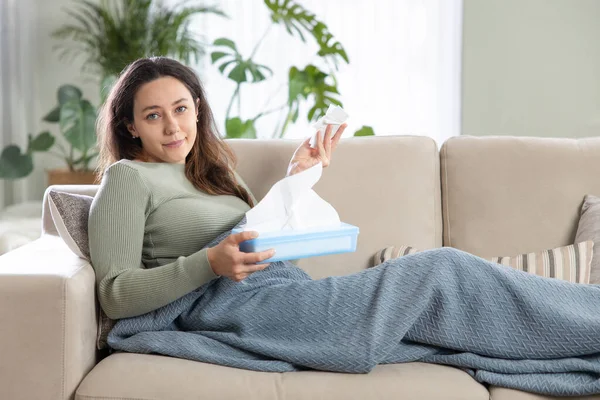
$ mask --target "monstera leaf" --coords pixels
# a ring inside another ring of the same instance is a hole
[[[220,38],[214,41],[213,45],[221,48],[220,51],[211,52],[211,57],[212,63],[219,66],[219,71],[234,81],[239,84],[243,82],[259,82],[266,79],[266,74],[272,75],[272,70],[266,66],[254,63],[251,59],[245,60],[238,51],[234,42],[229,39],[224,38]]]
[[[95,126],[96,118],[96,109],[86,100],[79,101],[74,99],[61,106],[60,113],[60,128],[68,142],[76,149],[86,152],[95,146],[96,142]]]
[[[323,56],[333,56],[334,62],[337,56],[341,57],[347,64],[349,62],[348,57],[341,43],[334,40],[326,25],[316,19],[315,15],[310,12],[292,0],[263,0],[272,13],[271,18],[274,23],[283,24],[288,33],[293,36],[298,35],[303,42],[306,42],[303,31],[313,36],[319,47],[318,55]]]
[[[293,118],[294,123],[298,114],[298,108],[302,98],[307,99],[312,95],[315,103],[308,113],[307,117],[310,122],[325,114],[330,104],[342,106],[342,103],[335,97],[339,92],[336,85],[329,84],[327,81],[330,76],[313,65],[308,65],[304,70],[300,70],[296,67],[292,67],[289,72],[289,95],[288,104],[292,110]]]
[[[234,117],[236,118],[231,118],[226,121],[226,133],[228,138],[247,138],[256,139],[256,129],[254,125],[254,120],[251,119],[246,121],[242,121],[239,117]]]

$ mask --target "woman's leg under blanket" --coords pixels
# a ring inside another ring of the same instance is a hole
[[[243,283],[233,284],[240,289],[224,315],[207,313],[202,316],[203,334],[253,352],[312,368],[350,372],[366,372],[386,358],[403,341],[422,344],[422,348],[407,346],[407,351],[441,348],[499,358],[536,359],[570,357],[600,352],[600,290],[597,286],[572,284],[554,279],[542,278],[493,263],[459,250],[442,248],[422,252],[391,260],[374,268],[350,275],[264,286],[260,281],[269,276],[268,269],[252,275]]]

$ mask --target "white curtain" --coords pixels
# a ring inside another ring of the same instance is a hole
[[[0,0],[0,146],[0,150],[9,144],[18,144],[24,152],[27,144],[27,133],[33,133],[35,122],[33,74],[34,55],[33,42],[35,21],[33,16],[35,12],[32,6],[32,0]],[[18,180],[0,180],[0,209],[11,204],[29,200],[27,178]]]
[[[348,128],[344,136],[350,136],[363,125],[372,126],[376,135],[423,135],[433,137],[438,144],[460,132],[460,74],[462,19],[462,0],[297,0],[297,2],[317,16],[344,47],[350,59],[350,64],[342,64],[337,74],[343,107],[350,115]],[[256,54],[255,61],[273,68],[273,77],[261,83],[247,85],[242,89],[241,118],[249,118],[266,109],[274,108],[286,102],[287,72],[293,64],[302,70],[308,63],[318,63],[317,46],[309,36],[306,44],[286,33],[285,29],[278,25],[271,29]],[[248,57],[270,23],[269,12],[262,0],[223,0],[217,3],[231,18],[225,19],[214,16],[201,16],[194,28],[210,42],[219,37],[233,39],[243,57]],[[224,119],[227,106],[235,88],[235,82],[224,78],[207,56],[198,68],[220,129],[224,132]],[[301,110],[299,121],[287,131],[286,138],[306,137],[312,130],[306,119],[308,106]],[[258,137],[271,137],[280,115],[273,114],[260,120],[258,124]]]

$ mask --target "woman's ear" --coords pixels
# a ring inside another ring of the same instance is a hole
[[[196,110],[196,115],[198,119],[199,116],[199,112],[200,100],[198,97],[195,102],[196,108],[195,106]]]
[[[136,132],[134,124],[132,123],[127,123],[126,126],[128,131],[129,131],[134,137]]]

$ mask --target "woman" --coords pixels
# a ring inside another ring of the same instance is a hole
[[[479,381],[549,394],[600,394],[600,290],[596,287],[537,277],[449,248],[435,249],[391,260],[375,268],[345,276],[315,280],[289,262],[261,263],[273,255],[272,251],[250,254],[239,252],[238,243],[256,236],[251,232],[229,234],[256,201],[234,169],[234,157],[217,134],[203,90],[192,70],[168,58],[137,60],[124,71],[110,93],[100,120],[102,182],[91,208],[89,222],[90,255],[97,276],[99,300],[108,317],[119,320],[108,339],[114,350],[157,353],[261,371],[291,371],[307,368],[348,372],[369,372],[376,364],[419,361],[454,365],[469,371]],[[317,149],[311,149],[308,138],[294,153],[287,173],[297,173],[320,162],[327,167],[345,126],[333,136],[329,125],[323,138],[319,135]]]
[[[239,175],[234,172],[235,162],[234,155],[216,132],[211,111],[200,83],[192,70],[169,58],[155,58],[136,61],[123,73],[111,92],[99,121],[101,136],[99,171],[106,175],[90,217],[91,253],[99,284],[99,299],[107,315],[115,320],[145,313],[165,305],[218,276],[224,276],[239,281],[269,265],[258,263],[273,256],[273,251],[246,254],[239,251],[238,243],[255,237],[255,231],[232,235],[216,247],[201,249],[220,233],[231,229],[254,204],[255,199]],[[289,165],[288,174],[295,174],[321,162],[325,168],[345,128],[344,123],[332,138],[331,125],[326,128],[324,140],[319,134],[318,148],[312,149],[308,139],[296,150]],[[113,230],[114,221],[121,221],[128,228]],[[158,286],[165,290],[153,291],[149,289]],[[169,207],[160,207],[167,202]]]

